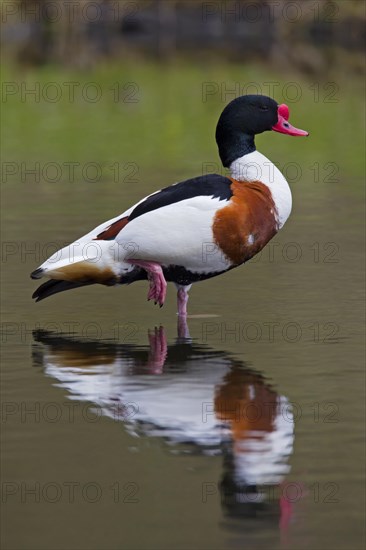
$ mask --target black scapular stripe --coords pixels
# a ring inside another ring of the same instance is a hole
[[[174,203],[198,196],[208,196],[228,201],[232,196],[231,186],[232,182],[229,178],[216,174],[209,174],[197,177],[174,184],[163,189],[151,196],[147,198],[133,210],[129,217],[129,222],[138,217],[146,213]]]

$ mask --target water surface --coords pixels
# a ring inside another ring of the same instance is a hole
[[[177,334],[174,287],[169,287],[167,304],[161,310],[146,302],[146,282],[124,288],[89,287],[55,296],[37,305],[30,298],[36,284],[28,276],[55,248],[73,240],[102,221],[116,215],[144,194],[161,186],[161,178],[146,178],[146,186],[84,185],[21,184],[4,186],[3,193],[8,208],[4,211],[2,374],[3,404],[3,544],[7,549],[81,549],[268,548],[362,548],[364,485],[362,474],[364,395],[360,253],[362,244],[360,195],[352,188],[338,184],[332,186],[295,184],[293,214],[283,230],[255,261],[215,279],[195,285],[191,292],[189,334]]]

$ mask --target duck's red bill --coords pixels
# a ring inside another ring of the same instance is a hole
[[[293,136],[308,136],[309,134],[308,132],[294,127],[288,122],[289,114],[289,107],[285,104],[281,104],[278,108],[278,122],[272,127],[272,131],[273,130],[280,133],[287,134]]]

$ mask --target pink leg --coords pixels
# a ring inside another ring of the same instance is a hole
[[[178,288],[177,296],[178,312],[178,316],[181,317],[186,317],[187,315],[187,306],[189,295],[188,296],[188,291],[191,287],[191,285],[184,286],[178,285],[177,284]]]
[[[280,507],[280,517],[279,526],[281,534],[281,541],[284,545],[288,543],[288,535],[290,523],[293,515],[294,511],[295,504],[288,499],[291,498],[291,495],[287,496],[287,491],[286,493],[287,486],[286,482],[282,482],[279,486],[281,492],[281,496],[279,501]],[[296,499],[297,502],[308,495],[308,492],[301,481],[295,484],[296,488],[296,496],[300,491],[299,500]]]
[[[279,525],[281,536],[281,541],[286,544],[288,537],[288,532],[291,519],[293,512],[293,504],[287,500],[284,496],[281,496],[279,501],[280,507],[280,516]]]
[[[151,374],[163,374],[163,367],[167,356],[168,350],[167,341],[164,327],[154,328],[154,333],[149,331],[148,336],[149,337],[150,349],[148,361],[147,365]]]
[[[161,267],[158,263],[149,261],[139,260],[127,260],[131,264],[140,267],[146,271],[148,275],[148,279],[150,283],[150,287],[147,299],[149,300],[153,299],[155,303],[159,304],[161,308],[165,302],[167,284]]]
[[[187,318],[183,316],[178,316],[177,329],[177,333],[178,339],[182,339],[184,340],[191,339],[188,326],[187,323]]]

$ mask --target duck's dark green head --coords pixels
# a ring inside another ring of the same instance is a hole
[[[308,132],[295,128],[288,123],[289,114],[289,110],[286,104],[279,105],[276,101],[269,97],[261,95],[245,95],[235,99],[228,104],[223,111],[219,119],[216,130],[216,140],[218,145],[220,157],[224,166],[228,168],[234,160],[256,150],[254,139],[255,135],[271,130],[295,136],[308,135]]]

